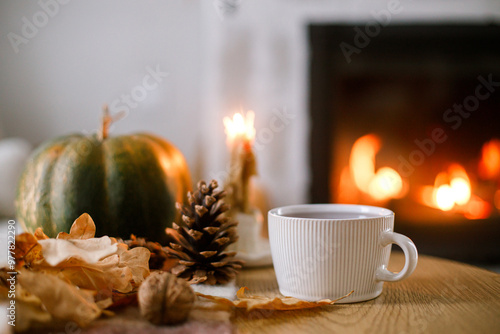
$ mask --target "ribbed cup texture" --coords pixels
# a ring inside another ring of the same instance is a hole
[[[376,270],[383,265],[387,266],[390,254],[391,245],[383,247],[379,245],[379,239],[382,232],[388,230],[393,231],[394,216],[370,218],[355,220],[336,220],[306,219],[283,217],[269,215],[269,235],[273,262],[280,290],[283,295],[296,297],[307,300],[317,300],[326,298],[335,299],[343,296],[354,290],[353,294],[339,302],[352,302],[365,300],[377,297],[381,293],[383,282],[376,282],[375,277]]]

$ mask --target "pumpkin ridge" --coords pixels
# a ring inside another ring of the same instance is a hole
[[[107,150],[109,150],[108,144],[110,140],[106,139],[101,141],[101,148],[100,152],[101,158],[101,162],[103,166],[103,191],[105,192],[104,197],[107,205],[106,206],[108,209],[104,215],[106,220],[100,224],[107,223],[113,219],[111,216],[113,211],[109,209],[111,200],[109,179],[110,167],[107,159],[106,158]],[[96,140],[100,140],[97,137],[96,135]]]
[[[34,185],[35,197],[34,205],[37,212],[44,212],[44,216],[41,222],[41,226],[46,234],[54,238],[57,233],[57,228],[53,218],[53,206],[51,194],[52,192],[52,182],[45,182],[45,180],[51,180],[53,179],[57,164],[67,149],[69,144],[75,141],[75,135],[69,135],[57,139],[49,146],[42,150],[36,160],[43,158],[47,153],[54,152],[54,157],[47,164],[46,168],[38,179],[38,184]],[[38,161],[33,161],[33,164],[37,169]],[[36,225],[38,221],[32,221],[29,225]]]
[[[107,191],[108,200],[107,214],[108,220],[100,224],[106,224],[111,227],[106,229],[108,234],[123,237],[128,237],[128,233],[127,229],[122,235],[120,232],[120,227],[124,223],[124,217],[128,215],[128,211],[123,212],[120,208],[128,210],[128,205],[124,205],[128,200],[130,188],[127,182],[131,182],[124,175],[124,167],[121,160],[124,160],[130,164],[130,147],[125,146],[126,137],[120,136],[115,137],[109,137],[102,141],[107,146],[103,149],[104,155],[104,163],[106,167],[105,183],[108,188]],[[128,174],[132,177],[134,170]],[[127,166],[130,170],[130,165]]]
[[[89,139],[92,140],[96,150],[99,150],[96,154],[96,160],[97,158],[101,167],[101,180],[102,184],[98,187],[101,193],[101,202],[93,204],[92,211],[98,206],[109,208],[109,203],[110,199],[107,175],[108,171],[108,164],[105,158],[105,140],[102,140],[96,135]],[[100,217],[96,216],[100,220],[100,224],[106,224],[109,220],[110,210],[102,210]]]
[[[38,203],[36,206],[36,210],[45,210],[46,215],[48,219],[42,222],[42,227],[46,234],[50,236],[54,236],[57,232],[55,226],[52,222],[53,222],[52,212],[53,207],[51,197],[50,195],[52,191],[52,182],[46,182],[45,189],[41,189],[42,193],[40,195]],[[51,162],[48,167],[48,169],[45,174],[41,178],[41,180],[46,179],[52,180],[57,163],[60,159],[67,147],[67,142],[71,141],[71,136],[61,143],[62,147],[57,153],[57,154]],[[40,205],[43,209],[38,209]]]
[[[168,202],[163,199],[170,193],[162,183],[158,186],[155,178],[162,177],[162,181],[166,177],[158,172],[162,171],[159,167],[154,167],[157,162],[155,158],[160,152],[148,149],[149,142],[144,143],[134,135],[108,138],[110,142],[106,159],[113,162],[113,172],[108,174],[108,181],[114,184],[108,188],[114,190],[114,196],[109,196],[114,199],[110,209],[110,214],[115,214],[111,223],[114,230],[113,235],[127,237],[132,233],[138,234],[142,230],[156,232],[147,236],[153,239],[163,238],[164,233],[160,227],[164,223],[160,220],[163,215],[158,214],[164,210],[157,202],[163,203]],[[121,208],[126,209],[119,211],[115,208]],[[134,206],[135,210],[127,210]],[[117,188],[120,193],[116,194]],[[169,211],[175,212],[173,208]]]
[[[156,144],[167,158],[170,165],[168,169],[171,170],[166,174],[170,175],[172,170],[175,174],[174,177],[166,180],[169,188],[174,190],[175,197],[175,201],[186,205],[189,204],[185,195],[187,192],[191,190],[191,179],[189,173],[182,172],[189,169],[187,164],[181,152],[176,147],[157,136],[147,133],[140,133],[137,135],[147,139],[152,143]],[[181,214],[174,208],[175,215],[173,221],[180,223],[181,219]],[[161,163],[162,169],[167,169]],[[170,227],[172,222],[168,222],[168,226]]]
[[[147,229],[153,231],[159,225],[164,225],[171,226],[171,221],[166,221],[169,217],[166,215],[161,217],[162,221],[155,221],[158,217],[151,216],[150,212],[158,212],[166,209],[159,206],[159,198],[170,197],[169,189],[175,188],[175,181],[172,185],[167,177],[161,162],[164,156],[168,157],[167,153],[162,147],[155,142],[151,141],[148,137],[137,134],[132,135],[133,141],[131,141],[143,154],[142,159],[143,161],[150,160],[151,162],[147,171],[143,170],[140,174],[142,178],[141,187],[143,189],[146,183],[146,179],[150,179],[149,175],[152,170],[156,170],[151,175],[156,175],[154,179],[157,183],[159,177],[161,179],[161,183],[156,184],[157,192],[153,193],[149,191],[144,191],[145,195],[145,201],[146,205],[145,210],[148,214],[146,218]],[[161,239],[165,239],[163,229],[158,229],[158,233],[162,234]],[[175,212],[175,206],[173,205],[167,212]],[[149,185],[146,187],[154,187],[155,182]],[[171,198],[166,202],[172,202]],[[142,169],[142,163],[140,167],[139,169]]]
[[[176,171],[177,176],[181,179],[181,189],[176,189],[176,202],[187,204],[187,199],[186,201],[185,195],[187,191],[191,190],[191,179],[189,174],[178,172],[180,171],[189,170],[188,166],[181,152],[174,146],[160,138],[151,134],[145,133],[139,133],[138,135],[145,137],[160,146],[163,150],[168,156],[171,164],[176,164],[176,166],[172,166],[172,170]],[[175,216],[179,218],[175,220],[180,220],[180,213]]]
[[[141,198],[143,198],[143,201],[140,202],[141,211],[143,215],[142,217],[144,220],[149,222],[150,220],[149,214],[147,208],[145,207],[145,203],[149,199],[149,195],[148,197],[146,193],[146,200],[145,202],[144,200],[143,193],[144,193],[142,185],[144,184],[144,179],[143,174],[139,172],[140,168],[140,166],[137,162],[135,156],[131,153],[135,152],[133,147],[126,138],[123,138],[123,142],[126,148],[127,153],[130,155],[130,162],[134,164],[133,165],[134,173],[140,180],[138,188],[139,188],[141,194]],[[131,138],[136,139],[134,134],[133,136],[132,134]]]
[[[87,192],[86,187],[93,182],[79,182],[82,177],[85,179],[91,178],[94,174],[89,173],[88,167],[92,158],[95,154],[97,144],[93,140],[91,136],[73,135],[69,141],[65,143],[65,146],[58,159],[54,163],[54,170],[47,183],[51,188],[51,204],[52,212],[51,219],[56,222],[63,222],[64,231],[68,232],[72,222],[79,216],[84,213],[88,213],[92,216],[93,212],[89,210],[92,206],[92,200],[96,195]],[[74,191],[72,191],[74,184],[82,184]],[[87,169],[87,173],[82,172],[83,169]],[[75,168],[75,163],[80,166]],[[71,202],[73,205],[66,205]],[[58,230],[53,232],[57,234]]]

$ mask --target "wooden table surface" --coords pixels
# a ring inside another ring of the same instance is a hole
[[[416,270],[408,279],[393,283],[384,282],[384,290],[378,298],[369,301],[351,304],[337,304],[314,309],[295,311],[255,311],[248,313],[238,310],[234,314],[232,321],[239,333],[343,333],[382,333],[386,334],[421,333],[500,333],[500,275],[480,268],[452,261],[421,255]],[[237,286],[248,286],[254,294],[272,296],[279,294],[273,268],[243,269],[237,280]],[[389,270],[398,271],[404,266],[404,256],[400,252],[392,252],[390,261]]]
[[[199,299],[187,322],[177,326],[154,326],[141,317],[137,306],[131,306],[117,312],[116,316],[108,318],[103,317],[84,329],[77,331],[81,334],[170,334],[193,333],[221,334],[244,333],[277,333],[281,334],[310,333],[318,334],[329,333],[347,334],[352,333],[380,333],[384,334],[431,333],[445,334],[452,333],[500,333],[500,275],[483,269],[452,261],[426,256],[420,256],[417,268],[409,278],[401,282],[385,283],[383,293],[374,300],[351,304],[338,304],[312,309],[292,311],[253,311],[249,313],[243,310],[235,310],[229,307],[213,308],[213,304]],[[252,294],[272,296],[280,295],[272,266],[267,268],[246,269],[239,272],[236,287],[246,286],[251,289]],[[403,267],[404,257],[398,252],[391,254],[389,269],[397,272]],[[68,333],[63,330],[46,329],[35,333]]]

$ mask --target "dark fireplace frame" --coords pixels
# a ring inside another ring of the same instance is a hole
[[[500,56],[500,25],[480,25],[466,23],[462,24],[428,24],[392,25],[381,28],[380,34],[371,38],[369,44],[358,53],[351,54],[352,62],[348,64],[339,45],[344,42],[354,46],[354,40],[357,33],[353,28],[358,27],[364,32],[364,24],[353,25],[312,24],[308,26],[309,44],[309,109],[311,120],[311,128],[309,145],[310,157],[311,182],[309,192],[310,203],[330,203],[330,171],[332,164],[332,152],[334,145],[334,136],[330,127],[335,121],[335,91],[332,87],[335,78],[340,72],[343,66],[356,66],[356,60],[365,57],[389,58],[394,52],[398,52],[403,48],[408,55],[425,55],[428,49],[439,50],[446,56],[453,55],[453,60],[465,64],[478,57],[477,50],[484,50],[486,46],[491,53]],[[452,229],[448,226],[428,226],[417,229],[411,226],[396,224],[396,230],[412,236],[424,253],[472,262],[500,263],[500,249],[497,245],[497,239],[500,234],[500,221],[496,220],[493,225],[490,221],[476,221],[475,229],[465,224],[458,224]],[[476,71],[491,72],[491,68],[471,68],[471,73],[481,74]],[[500,63],[493,73],[500,74]],[[444,246],[443,237],[447,239]],[[439,250],[440,244],[445,247]]]

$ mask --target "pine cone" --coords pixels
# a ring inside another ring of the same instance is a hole
[[[243,265],[242,261],[233,259],[236,252],[223,252],[227,247],[238,239],[236,226],[236,222],[222,214],[228,210],[228,206],[223,201],[226,192],[216,189],[219,185],[213,179],[208,186],[203,180],[198,183],[198,189],[194,194],[188,192],[189,206],[183,206],[177,202],[177,208],[182,214],[182,226],[173,223],[173,228],[167,228],[166,232],[173,240],[166,249],[168,253],[179,259],[179,264],[172,269],[172,273],[187,280],[192,284],[197,283],[203,283],[213,285],[219,283],[224,284],[235,278],[237,270]]]

